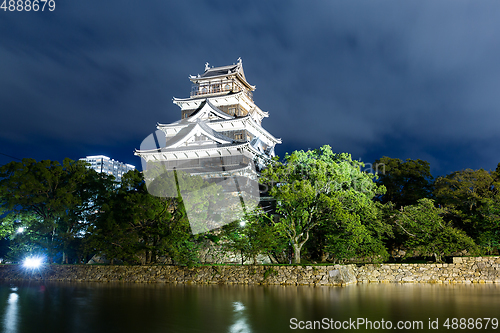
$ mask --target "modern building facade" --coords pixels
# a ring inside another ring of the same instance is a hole
[[[128,164],[123,163],[115,160],[103,155],[98,155],[94,156],[89,156],[79,159],[86,162],[90,164],[90,168],[91,168],[100,173],[105,173],[114,176],[117,181],[121,181],[121,177],[128,171],[135,170],[135,166]]]

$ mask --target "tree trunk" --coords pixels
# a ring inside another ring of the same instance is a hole
[[[300,258],[301,248],[299,245],[300,244],[293,244],[294,252],[294,263],[296,264],[300,264],[301,256]]]
[[[278,264],[279,263],[277,259],[271,254],[269,252],[268,256],[270,260],[270,262],[274,264]]]

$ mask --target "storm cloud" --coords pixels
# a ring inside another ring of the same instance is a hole
[[[263,121],[263,126],[284,142],[276,149],[279,155],[298,149],[316,148],[327,143],[337,152],[348,152],[367,163],[383,156],[429,160],[434,176],[466,168],[494,169],[500,160],[500,93],[500,3],[493,1],[257,1],[243,3],[232,1],[149,1],[145,3],[115,1],[57,2],[54,12],[0,12],[0,110],[1,114],[0,153],[20,158],[50,159],[77,158],[100,153],[139,166],[141,161],[132,153],[154,129],[157,122],[166,123],[180,119],[180,110],[172,102],[172,97],[188,97],[190,90],[188,75],[201,74],[207,61],[214,66],[232,64],[241,56],[248,81],[255,86],[254,101],[271,116]],[[11,160],[0,154],[0,165]]]

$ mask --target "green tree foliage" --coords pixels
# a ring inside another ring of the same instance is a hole
[[[426,198],[430,198],[432,194],[432,182],[433,178],[430,171],[430,166],[428,162],[418,159],[417,160],[407,159],[404,163],[401,159],[383,157],[375,161],[376,170],[378,171],[378,178],[377,183],[386,187],[386,193],[379,198],[382,203],[392,202],[398,208],[404,206],[416,204],[419,199]]]
[[[388,254],[384,244],[384,240],[392,235],[390,227],[385,221],[381,219],[379,212],[379,204],[372,202],[359,203],[356,210],[351,211],[347,208],[342,206],[342,202],[338,202],[341,204],[332,212],[335,212],[327,223],[320,225],[319,231],[313,235],[320,240],[323,234],[325,239],[324,251],[333,256],[333,262],[341,262],[352,259],[367,260],[374,262],[379,262],[388,258]]]
[[[454,172],[444,177],[439,177],[435,183],[435,195],[438,203],[439,203],[448,210],[444,218],[464,230],[471,237],[488,252],[499,250],[500,223],[499,219],[500,201],[500,190],[498,178],[499,167],[496,171],[474,170],[468,169],[460,171]]]
[[[334,240],[339,240],[333,233],[340,232],[351,235],[357,235],[358,243],[356,250],[338,250],[336,254],[356,252],[364,243],[362,235],[366,230],[358,230],[356,220],[364,210],[364,207],[372,205],[371,198],[381,191],[372,180],[373,175],[365,173],[360,170],[363,164],[357,161],[353,161],[349,154],[334,154],[329,146],[324,146],[319,149],[307,151],[295,151],[290,155],[286,155],[284,163],[276,161],[268,166],[262,173],[261,182],[271,187],[270,193],[277,201],[277,207],[278,219],[277,226],[288,239],[294,250],[294,262],[300,263],[302,247],[309,239],[314,229],[322,230],[323,236],[329,240],[328,250],[334,249]],[[363,224],[362,229],[368,228],[367,233],[373,232],[373,228]]]
[[[276,261],[274,254],[282,251],[287,246],[288,240],[281,236],[278,229],[274,225],[272,215],[264,213],[262,209],[258,208],[253,211],[246,214],[241,221],[235,221],[227,225],[222,228],[221,239],[222,248],[227,252],[240,254],[242,258],[242,264],[246,261],[252,259],[255,265],[257,261],[258,254],[266,255]]]
[[[19,262],[29,255],[36,254],[45,253],[44,240],[40,238],[33,226],[36,226],[38,222],[36,217],[32,214],[24,212],[20,212],[8,211],[4,208],[0,208],[1,223],[0,226],[0,237],[8,241],[8,251],[1,254],[7,261]]]
[[[0,216],[1,220],[0,227],[0,238],[3,238],[12,235],[15,231],[16,229],[20,227],[20,225],[16,226],[14,214],[10,212],[4,207],[0,206]]]
[[[434,256],[436,261],[442,261],[442,257],[457,252],[465,250],[470,254],[477,254],[478,248],[472,239],[463,231],[454,227],[442,218],[443,210],[434,206],[434,201],[430,199],[420,199],[416,205],[405,206],[399,211],[396,210],[392,220],[394,224],[395,232],[403,241],[402,246],[408,250],[407,255]]]
[[[1,206],[15,215],[30,216],[29,223],[23,220],[29,229],[38,236],[31,240],[49,251],[49,260],[53,259],[58,251],[62,251],[69,246],[71,241],[80,230],[79,219],[75,219],[70,216],[77,207],[82,204],[82,199],[79,195],[78,190],[90,172],[82,162],[65,159],[62,164],[58,162],[45,160],[40,162],[30,159],[23,159],[22,162],[12,162],[0,167],[0,190]]]
[[[500,248],[500,194],[496,194],[494,198],[486,198],[482,200],[482,204],[478,211],[482,218],[481,231],[478,235],[476,242],[484,248],[487,254],[491,254],[496,251],[497,253]]]
[[[488,253],[498,252],[500,245],[500,163],[495,171],[469,170],[458,171],[436,180],[433,194],[443,209],[435,207],[430,197],[431,179],[428,163],[420,160],[403,162],[385,157],[377,161],[380,173],[385,168],[378,183],[373,182],[375,176],[362,171],[363,163],[353,160],[349,154],[334,154],[328,145],[312,151],[295,151],[281,162],[276,160],[263,171],[260,181],[269,188],[269,194],[276,199],[275,215],[265,214],[260,209],[246,214],[243,228],[238,222],[225,226],[222,231],[193,235],[190,228],[207,231],[214,228],[221,217],[210,210],[228,194],[200,178],[177,172],[166,177],[155,177],[148,192],[142,173],[136,171],[126,174],[119,185],[112,177],[86,168],[84,163],[66,159],[63,163],[26,159],[21,162],[12,162],[0,167],[0,238],[10,244],[9,259],[16,261],[31,253],[47,253],[50,262],[56,260],[64,263],[84,261],[84,254],[104,254],[109,258],[131,263],[154,263],[162,256],[171,258],[175,264],[192,266],[199,262],[198,250],[212,240],[221,237],[224,249],[243,254],[243,259],[254,260],[260,253],[276,259],[293,247],[295,263],[300,263],[301,256],[343,262],[352,259],[383,260],[387,255],[385,245],[403,247],[408,250],[408,255],[433,255],[438,260],[451,253],[466,250],[473,254],[477,249],[475,243]],[[151,189],[160,194],[165,192],[163,197],[151,196]],[[234,214],[230,206],[224,213]],[[374,200],[377,196],[386,205]],[[25,231],[17,232],[20,226]]]
[[[478,170],[466,169],[467,170],[457,171],[450,174],[445,177],[439,177],[435,183],[435,194],[438,202],[451,208],[455,208],[468,213],[469,218],[473,219],[473,216],[481,204],[481,199],[491,197],[494,192],[492,187],[494,179],[490,173],[482,169]]]
[[[500,163],[498,163],[496,170],[493,172],[492,173],[494,180],[494,185],[496,189],[500,189]]]
[[[121,184],[119,188],[102,207],[100,212],[91,227],[87,239],[87,251],[93,253],[102,253],[112,260],[117,259],[130,263],[154,263],[159,256],[168,256],[178,265],[192,265],[198,262],[198,248],[205,239],[204,235],[192,235],[188,218],[181,197],[155,197],[148,193],[142,174],[136,170],[123,176]],[[216,188],[204,182],[201,178],[178,172],[176,177],[166,177],[160,180],[162,183],[154,186],[172,186],[176,188],[176,179],[182,181],[197,193],[199,202],[215,194]],[[200,202],[200,208],[205,204]]]
[[[36,216],[28,213],[14,213],[12,212],[2,218],[2,226],[9,231],[3,234],[5,238],[9,240],[9,251],[5,254],[5,259],[12,262],[20,262],[25,258],[32,255],[42,255],[47,252],[47,243],[45,237],[41,237],[36,227],[39,223]]]

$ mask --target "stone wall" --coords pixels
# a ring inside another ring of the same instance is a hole
[[[453,264],[386,264],[376,265],[372,264],[363,266],[356,269],[357,282],[392,282],[435,283],[500,283],[500,257],[453,257]]]
[[[24,280],[28,279],[42,281],[107,282],[154,282],[177,283],[214,284],[245,284],[286,285],[345,285],[357,282],[354,272],[355,266],[351,265],[313,266],[252,266],[248,265],[220,266],[206,266],[191,268],[172,266],[118,266],[90,265],[47,265],[39,270],[27,270],[21,266],[15,265],[0,265],[0,280]]]
[[[172,266],[127,266],[79,265],[47,265],[39,270],[29,270],[17,265],[0,265],[0,280],[21,280],[91,282],[151,282],[207,284],[236,284],[340,286],[356,283],[379,282],[410,283],[500,283],[500,257],[455,257],[452,264],[370,264],[361,266],[351,265],[309,266],[253,266],[249,265],[219,266],[206,266],[191,268],[187,268]]]

